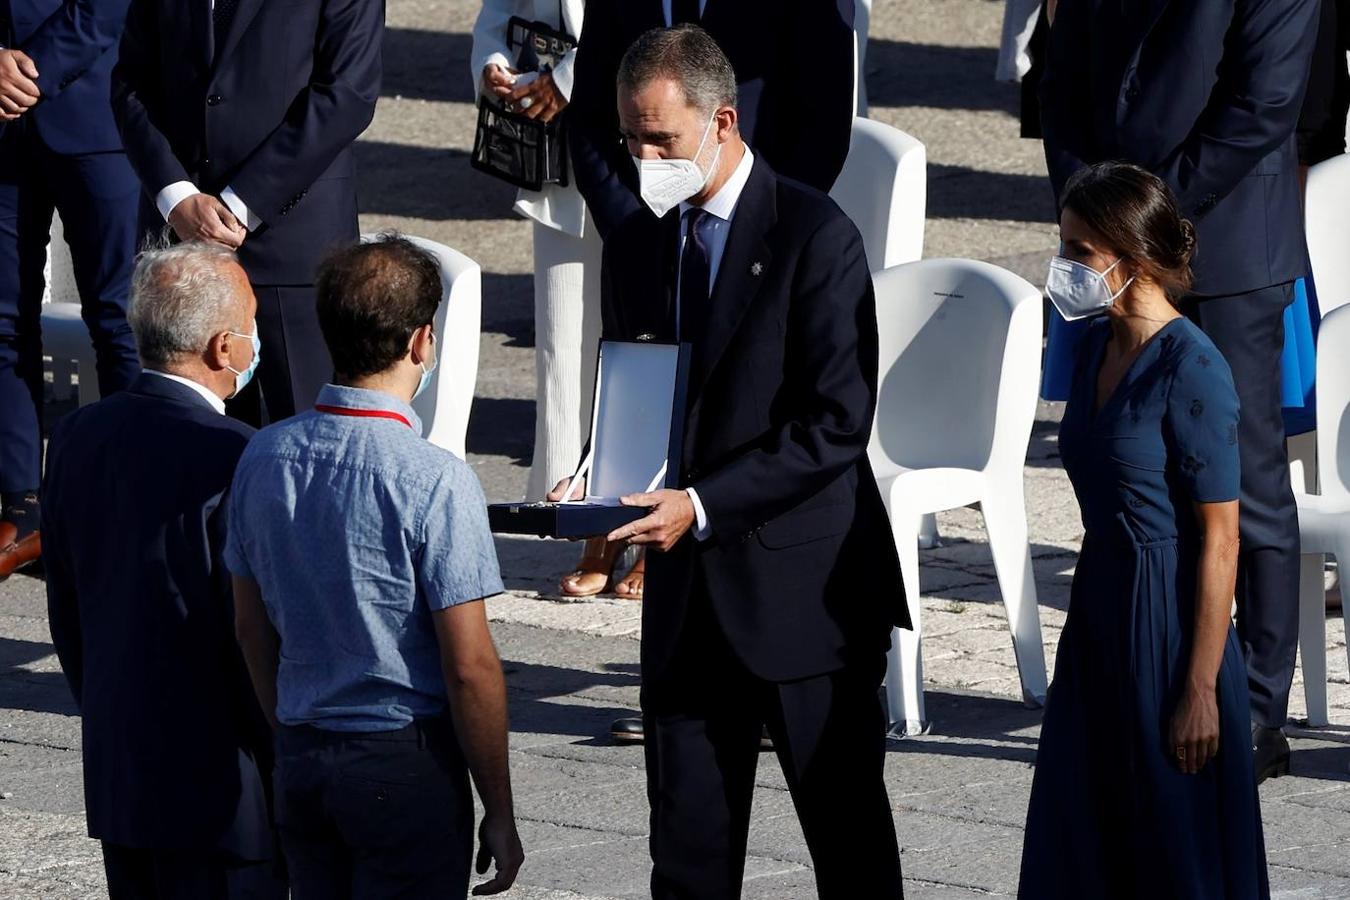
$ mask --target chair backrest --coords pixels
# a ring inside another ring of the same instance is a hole
[[[874,273],[896,265],[920,259],[922,255],[926,204],[926,153],[924,145],[914,138],[885,123],[855,117],[848,156],[830,195],[861,231],[870,268]]]
[[[443,299],[435,317],[434,326],[437,339],[437,369],[430,386],[411,404],[423,422],[426,438],[432,443],[449,450],[464,459],[466,453],[466,434],[475,389],[479,357],[481,324],[481,270],[478,264],[465,255],[442,244],[415,236],[406,236],[409,240],[433,256],[440,265],[443,289]],[[363,240],[370,240],[374,235],[363,235]]]
[[[1340,155],[1311,167],[1307,180],[1305,211],[1305,226],[1319,308],[1323,316],[1339,306],[1350,303],[1350,188],[1350,155]]]
[[[1317,460],[1321,494],[1350,499],[1350,304],[1343,304],[1323,316],[1318,335],[1316,368]]]
[[[982,261],[934,258],[886,269],[875,276],[880,347],[878,412],[869,452],[874,469],[882,477],[903,468],[953,467],[980,470],[1002,463],[1021,472],[1035,414],[1040,364],[1043,307],[1041,291],[1013,273]]]

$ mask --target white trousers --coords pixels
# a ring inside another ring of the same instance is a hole
[[[580,453],[589,436],[598,344],[601,332],[600,297],[600,275],[602,244],[597,230],[588,215],[583,239],[535,222],[533,231],[536,363],[536,421],[534,451],[526,499],[539,499],[561,479],[571,475],[580,461]]]

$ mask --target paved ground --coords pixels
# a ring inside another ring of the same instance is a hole
[[[613,718],[636,708],[638,608],[617,599],[567,604],[543,599],[573,549],[540,542],[503,540],[499,548],[511,593],[490,602],[512,696],[514,770],[528,859],[514,896],[536,900],[596,900],[645,896],[646,820],[640,750],[613,747],[596,738]],[[470,457],[492,499],[512,499],[523,491],[533,416],[529,227],[510,215],[510,191],[470,171],[467,160],[472,125],[468,63],[472,0],[390,0],[386,88],[375,122],[359,146],[364,228],[395,227],[446,242],[481,260],[485,270],[483,358],[469,442]],[[925,656],[932,735],[892,744],[887,771],[910,896],[945,900],[1013,894],[1040,713],[1021,707],[1008,635],[978,512],[961,509],[941,517],[944,546],[923,553]],[[1015,90],[991,82],[1002,5],[991,0],[877,0],[867,67],[874,116],[918,136],[928,147],[930,170],[927,254],[989,258],[1037,280],[1055,241],[1039,145],[1016,139]],[[0,898],[97,897],[103,892],[97,845],[84,837],[78,723],[49,643],[41,581],[19,575],[0,590]],[[1295,776],[1266,784],[1262,794],[1273,887],[1281,899],[1350,898],[1350,695],[1342,626],[1328,621],[1334,727],[1295,737]],[[1054,407],[1039,415],[1026,470],[1029,517],[1048,655],[1052,662],[1081,531],[1075,505],[1056,456]],[[760,770],[745,896],[792,899],[811,896],[809,861],[777,765],[767,756]]]

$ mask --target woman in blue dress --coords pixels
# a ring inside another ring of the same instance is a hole
[[[1062,255],[1053,261],[1046,291],[1066,319],[1102,313],[1083,340],[1060,434],[1060,452],[1080,505],[1085,532],[1045,712],[1027,820],[1019,896],[1028,900],[1268,898],[1269,892],[1257,788],[1254,781],[1246,671],[1230,616],[1237,565],[1239,470],[1237,440],[1238,401],[1227,364],[1208,338],[1173,306],[1189,287],[1194,233],[1162,181],[1134,166],[1110,162],[1085,169],[1066,186],[1061,221]]]

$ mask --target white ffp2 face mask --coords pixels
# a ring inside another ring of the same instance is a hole
[[[706,174],[699,166],[697,160],[702,154],[716,117],[715,112],[707,126],[693,159],[658,159],[646,160],[633,156],[633,161],[638,173],[641,198],[658,218],[701,191],[710,179],[720,157],[720,143]]]
[[[1133,276],[1113,294],[1106,281],[1106,275],[1121,263],[1120,258],[1103,272],[1099,272],[1087,265],[1060,255],[1051,260],[1045,289],[1052,303],[1063,319],[1073,321],[1102,313],[1109,308],[1134,280]]]

